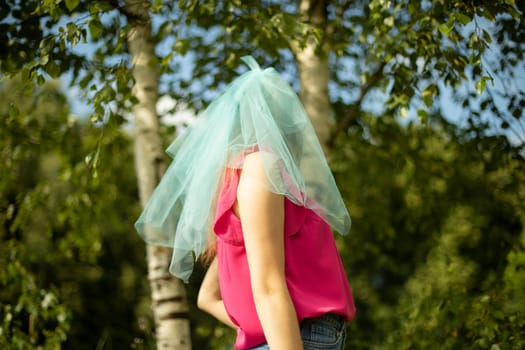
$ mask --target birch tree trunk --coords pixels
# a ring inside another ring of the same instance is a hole
[[[316,42],[314,38],[309,38],[304,48],[295,47],[293,51],[297,62],[300,82],[300,89],[299,96],[311,121],[326,155],[327,151],[327,145],[330,137],[333,121],[328,89],[329,75],[329,54],[330,50],[327,41],[322,39],[320,42]],[[299,15],[305,20],[312,24],[323,33],[326,23],[325,1],[319,0],[299,0]]]
[[[151,34],[151,21],[147,10],[143,7],[142,2],[127,0],[126,6],[123,10],[127,17],[131,27],[128,36],[128,43],[133,65],[133,76],[135,80],[133,94],[139,101],[133,108],[134,113],[135,135],[134,139],[135,153],[135,162],[138,180],[139,195],[142,206],[146,203],[160,179],[166,168],[163,149],[159,129],[159,123],[156,111],[156,106],[158,91],[158,73],[156,69],[155,44]],[[191,343],[187,299],[184,285],[167,271],[172,251],[167,248],[147,245],[148,275],[151,291],[152,307],[155,323],[155,332],[157,349],[182,350],[191,350]]]

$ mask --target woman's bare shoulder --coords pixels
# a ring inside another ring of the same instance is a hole
[[[240,174],[239,187],[238,185],[237,194],[238,198],[243,195],[247,197],[253,194],[261,195],[265,192],[270,192],[271,187],[266,168],[268,165],[267,152],[256,151],[246,156],[244,162],[242,170]]]

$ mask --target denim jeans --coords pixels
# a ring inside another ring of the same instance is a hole
[[[305,319],[301,324],[301,336],[304,346],[304,350],[343,350],[346,336],[346,325],[340,316],[332,314],[327,314],[320,317],[311,319]],[[269,349],[268,344],[263,344],[249,350],[260,350]]]

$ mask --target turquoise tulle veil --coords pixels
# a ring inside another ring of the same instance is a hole
[[[227,168],[242,169],[244,155],[251,150],[258,150],[262,156],[271,191],[285,196],[294,203],[312,209],[334,229],[343,235],[350,231],[351,221],[313,128],[296,94],[273,68],[261,69],[251,55],[241,58],[251,69],[237,78],[228,86],[223,94],[213,101],[192,126],[166,149],[173,160],[134,226],[147,243],[174,248],[169,272],[187,282],[192,272],[195,259],[205,250],[215,213],[215,203],[222,176]]]

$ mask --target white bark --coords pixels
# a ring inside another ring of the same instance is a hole
[[[155,64],[155,44],[151,35],[151,22],[147,10],[142,6],[142,2],[127,0],[123,11],[127,15],[131,28],[128,35],[128,43],[133,65],[133,74],[135,81],[133,93],[139,102],[134,106],[135,138],[135,162],[138,180],[139,194],[142,207],[146,203],[166,168],[159,128],[159,123],[155,108],[158,96],[158,74]],[[169,249],[163,247],[147,246],[148,274],[151,290],[152,308],[155,321],[155,335],[158,349],[181,350],[191,350],[191,343],[187,300],[184,285],[167,271],[172,253]]]
[[[329,73],[329,48],[324,39],[319,43],[310,37],[304,48],[294,47],[294,52],[298,68],[300,83],[301,84],[299,95],[307,113],[311,120],[318,137],[326,153],[326,145],[329,139],[333,121],[328,91]],[[299,12],[301,17],[307,20],[322,31],[326,24],[325,5],[325,1],[319,0],[299,0]]]

